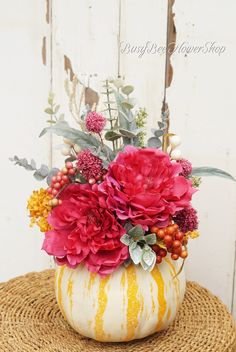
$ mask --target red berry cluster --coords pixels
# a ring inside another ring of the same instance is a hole
[[[70,183],[70,179],[69,176],[73,176],[75,175],[77,170],[74,166],[72,162],[66,162],[65,167],[55,175],[52,177],[50,186],[48,189],[48,193],[55,197],[58,193],[66,184]]]
[[[101,174],[93,178],[90,178],[88,181],[89,184],[93,185],[93,184],[102,182],[105,178],[107,173],[107,170],[106,169],[102,169],[101,172]]]
[[[167,251],[172,254],[171,255],[171,259],[176,260],[180,258],[180,257],[183,259],[187,258],[188,254],[187,250],[185,248],[186,243],[187,245],[187,240],[184,235],[184,233],[179,230],[179,226],[176,224],[172,224],[162,229],[160,229],[154,225],[151,229],[151,233],[156,233],[158,241],[159,240],[161,240],[162,245],[164,245],[166,249],[165,249],[158,245],[155,245],[151,248],[156,252],[157,256],[157,263],[161,263],[163,257],[167,256]]]

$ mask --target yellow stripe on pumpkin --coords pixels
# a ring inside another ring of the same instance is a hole
[[[73,290],[73,285],[72,276],[74,272],[72,270],[68,281],[67,290],[67,295],[69,296],[70,306],[70,313],[72,317],[73,298],[72,300]]]
[[[165,314],[167,305],[165,297],[164,281],[160,272],[157,265],[156,265],[152,271],[151,274],[157,285],[158,291],[158,302],[159,306],[158,315],[158,322],[156,328],[156,330],[158,330],[162,328],[162,322],[164,315]]]
[[[99,294],[98,297],[98,309],[95,318],[95,335],[97,340],[101,341],[105,341],[106,339],[106,334],[104,333],[103,322],[103,315],[104,315],[107,304],[108,299],[105,290],[107,283],[108,282],[110,277],[108,276],[100,280]]]
[[[172,269],[172,273],[171,274],[174,282],[176,294],[176,304],[178,307],[179,302],[180,290],[180,284],[178,276],[176,276],[177,273],[175,267],[169,258],[165,258],[165,260],[168,264],[171,269]]]
[[[127,310],[127,333],[126,340],[131,340],[135,335],[135,331],[138,325],[138,318],[141,308],[141,302],[139,298],[138,297],[138,287],[135,266],[130,264],[126,270],[127,280],[128,281],[127,286],[127,298],[128,300],[127,305],[128,303]]]
[[[59,271],[57,283],[57,294],[58,304],[63,315],[66,319],[66,314],[64,308],[64,306],[62,300],[62,281],[64,273],[66,267],[65,265],[60,267],[59,266]]]

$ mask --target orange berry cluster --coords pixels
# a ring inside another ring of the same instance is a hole
[[[161,229],[155,226],[151,227],[151,232],[156,234],[157,236],[157,240],[161,241],[161,244],[165,246],[166,250],[157,244],[156,244],[151,248],[156,252],[157,258],[156,260],[158,264],[161,263],[163,257],[167,256],[167,252],[171,253],[171,257],[174,261],[175,260],[179,259],[180,257],[183,259],[187,258],[188,254],[187,250],[185,248],[186,243],[187,245],[187,241],[185,237],[183,232],[181,232],[178,225],[176,224],[171,224],[165,228]]]

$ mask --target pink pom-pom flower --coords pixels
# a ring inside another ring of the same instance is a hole
[[[198,227],[198,219],[197,212],[194,208],[190,207],[177,212],[173,219],[175,223],[177,223],[179,226],[180,230],[184,232],[185,233],[189,231],[193,231],[197,229]]]
[[[104,116],[95,112],[89,112],[86,117],[85,122],[86,127],[89,132],[100,133],[102,131],[106,124],[106,120]]]
[[[77,155],[78,163],[77,161],[77,166],[82,175],[86,180],[95,179],[101,177],[102,173],[102,160],[96,156],[92,154],[90,150],[88,149],[82,151]]]
[[[181,159],[177,161],[182,167],[182,173],[181,171],[180,175],[185,177],[186,178],[191,175],[192,171],[192,166],[191,162],[186,159]]]

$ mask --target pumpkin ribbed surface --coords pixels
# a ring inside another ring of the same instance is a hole
[[[184,300],[175,320],[168,329],[143,339],[124,343],[101,343],[84,337],[75,332],[63,318],[56,302],[54,288],[54,270],[48,270],[38,273],[32,273],[14,279],[0,285],[0,352],[31,352],[35,351],[52,352],[120,352],[124,351],[137,352],[234,352],[236,347],[236,332],[233,319],[223,304],[207,290],[195,283],[188,282]]]
[[[185,291],[185,284],[184,271],[175,278],[180,264],[172,261],[166,257],[161,265],[155,266],[151,273],[144,271],[141,266],[129,265],[126,269],[123,265],[112,274],[102,279],[99,275],[88,272],[84,265],[80,265],[77,269],[70,269],[65,266],[57,266],[55,283],[57,300],[62,313],[65,318],[76,331],[85,336],[104,342],[114,342],[129,341],[135,339],[142,338],[161,330],[167,328],[174,319],[183,299]]]

